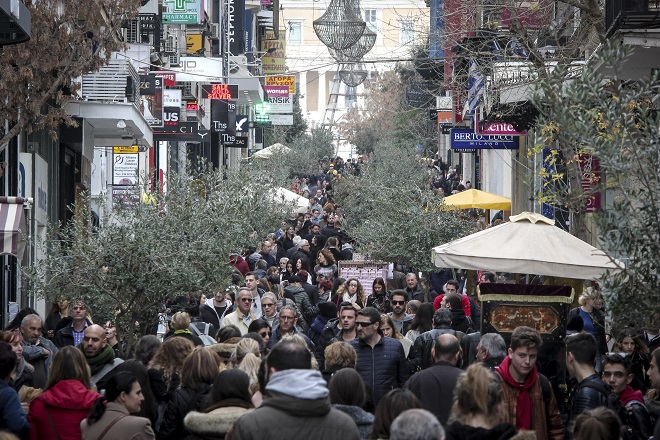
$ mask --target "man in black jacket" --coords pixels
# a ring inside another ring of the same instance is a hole
[[[383,396],[392,389],[401,387],[408,378],[408,369],[403,347],[399,341],[384,336],[380,330],[380,314],[375,308],[366,307],[357,313],[356,324],[358,338],[350,342],[357,352],[357,364],[356,369],[363,379],[367,388],[369,396],[365,409],[369,411],[374,411]]]
[[[356,326],[356,322],[357,312],[352,303],[348,302],[344,302],[340,304],[337,319],[329,320],[323,330],[316,346],[315,354],[320,370],[324,371],[325,359],[324,351],[326,347],[337,341],[351,341],[357,337]]]
[[[432,354],[432,350],[434,342],[440,335],[447,334],[454,335],[461,342],[465,335],[461,332],[451,329],[452,311],[446,308],[442,308],[435,311],[433,318],[434,329],[421,334],[416,338],[414,343],[410,350],[409,354],[410,366],[413,371],[422,370],[427,368],[434,364],[434,360]]]
[[[595,338],[590,334],[582,332],[566,337],[566,366],[569,374],[578,382],[568,404],[568,420],[566,425],[570,431],[577,416],[586,410],[606,405],[610,390],[597,374],[594,367],[598,350]]]
[[[447,423],[453,403],[453,392],[462,369],[456,367],[460,357],[460,345],[458,340],[455,336],[448,334],[442,334],[435,339],[431,353],[435,363],[427,369],[413,376],[406,382],[405,387],[411,390],[421,401],[423,408],[433,413],[444,427]]]

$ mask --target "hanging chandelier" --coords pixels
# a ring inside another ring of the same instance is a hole
[[[377,38],[377,34],[367,27],[358,41],[346,49],[340,50],[329,48],[328,49],[332,57],[338,62],[358,61],[364,57],[373,47]]]
[[[342,64],[338,73],[342,82],[351,87],[356,87],[364,82],[368,74],[365,66],[361,61],[356,63],[348,63]]]
[[[319,18],[313,21],[313,27],[316,34],[323,44],[332,49],[339,50],[347,49],[358,41],[365,30],[366,24],[362,19],[357,11],[352,8],[349,0],[331,0],[326,12]]]

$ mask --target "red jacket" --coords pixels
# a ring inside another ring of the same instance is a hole
[[[466,316],[471,316],[471,306],[469,298],[465,295],[461,294],[458,295],[461,297],[462,308],[463,307]],[[442,300],[444,296],[444,294],[439,294],[434,300],[433,304],[434,306],[434,310],[438,310],[440,308]]]
[[[30,440],[57,440],[59,435],[59,440],[80,440],[82,436],[80,427],[80,423],[87,417],[95,401],[101,395],[96,392],[89,390],[79,380],[63,380],[58,382],[51,388],[40,395],[31,403],[28,418],[30,426]],[[53,425],[58,434],[56,435],[53,430]]]

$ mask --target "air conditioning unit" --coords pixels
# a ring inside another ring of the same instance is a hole
[[[176,53],[175,53],[168,56],[168,61],[170,66],[180,66],[180,54]]]
[[[221,27],[219,23],[211,23],[210,26],[210,38],[214,40],[219,40],[220,38],[221,31]]]
[[[164,49],[165,53],[173,53],[177,52],[177,44],[176,37],[173,35],[167,35],[166,40],[165,38]]]

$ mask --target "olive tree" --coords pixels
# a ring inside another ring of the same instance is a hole
[[[245,183],[255,180],[249,169],[224,172],[208,170],[195,174],[195,179],[175,174],[169,176],[167,192],[155,191],[140,198],[115,201],[111,216],[103,219],[101,228],[92,228],[85,218],[77,216],[68,224],[52,227],[48,242],[39,244],[47,248],[48,256],[24,272],[30,285],[38,295],[53,300],[62,295],[85,300],[95,319],[114,319],[128,350],[136,340],[152,328],[167,299],[192,293],[209,294],[229,284],[229,253],[241,251],[245,246],[258,243],[268,233],[276,230],[290,207],[274,201],[267,187]]]

